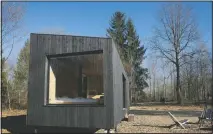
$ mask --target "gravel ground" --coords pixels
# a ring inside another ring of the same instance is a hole
[[[187,124],[186,127],[187,127],[185,130],[177,128],[178,129],[169,129],[169,125],[170,125],[174,123],[169,116],[163,115],[164,116],[159,116],[141,115],[135,115],[134,120],[133,122],[122,121],[120,124],[118,124],[117,132],[120,133],[211,133],[211,129],[207,130],[202,130],[198,129],[198,124]],[[189,119],[190,123],[194,123],[198,121],[197,117],[177,117],[179,121],[180,120],[185,119]],[[103,133],[104,131],[102,128],[101,130],[99,130],[95,133]],[[208,127],[209,125],[208,126],[204,126],[204,127]]]
[[[202,106],[179,106],[167,105],[162,106],[158,105],[159,106],[153,105],[144,105],[142,104],[138,106],[134,106],[130,107],[130,113],[131,113],[135,114],[133,122],[122,121],[117,127],[117,133],[212,133],[211,125],[210,124],[206,124],[200,129],[199,130],[199,125],[197,124],[198,118],[203,108]],[[189,124],[186,124],[186,129],[179,129],[181,128],[174,129],[170,129],[169,126],[174,123],[173,121],[167,113],[169,111],[173,111],[171,112],[178,120],[189,119]],[[95,133],[103,133],[104,131],[102,128]]]
[[[202,107],[200,106],[178,106],[168,105],[164,106],[156,105],[143,105],[143,104],[136,106],[132,106],[130,109],[130,113],[134,113],[134,121],[132,122],[123,121],[117,125],[117,133],[212,133],[211,125],[210,124],[206,125],[203,126],[203,129],[199,129],[198,124],[194,124],[198,121],[198,116],[200,115],[200,111],[202,111]],[[2,111],[2,118],[6,121],[10,124],[8,127],[3,127],[3,129],[1,129],[3,133],[19,132],[19,129],[23,130],[27,130],[29,128],[26,128],[25,123],[26,119],[25,114],[26,116],[26,110],[13,110],[11,111]],[[185,119],[189,119],[189,120],[191,124],[187,124],[187,129],[183,130],[184,129],[169,129],[169,126],[174,123],[167,113],[167,111],[171,111],[172,114],[179,120]],[[17,122],[18,124],[12,126],[10,120],[5,120],[4,118],[8,118],[6,117],[11,117],[13,118],[12,123],[13,123]],[[104,133],[104,129],[100,129],[94,133]],[[32,132],[31,128],[30,130],[25,132]],[[3,126],[6,126],[5,122]],[[21,118],[23,115],[23,119]]]
[[[178,111],[192,111],[190,110],[197,111],[201,111],[203,110],[203,106],[193,106],[195,105],[189,106],[181,106],[165,105],[145,105],[145,106],[142,104],[138,106],[134,106],[130,107],[130,110],[150,110],[165,111],[169,110]]]

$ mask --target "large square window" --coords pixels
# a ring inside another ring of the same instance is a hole
[[[103,53],[91,54],[87,54],[83,53],[85,54],[80,54],[68,56],[55,56],[57,57],[51,56],[53,57],[48,58],[48,77],[47,75],[48,80],[47,101],[50,104],[104,104],[104,100],[103,77]]]

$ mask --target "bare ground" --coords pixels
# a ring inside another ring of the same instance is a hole
[[[203,107],[202,105],[198,106],[194,105],[179,106],[171,104],[166,104],[162,105],[161,103],[142,103],[134,106],[130,107],[130,113],[135,115],[134,118],[134,122],[131,122],[123,121],[119,124],[117,129],[118,133],[212,133],[212,129],[211,124],[206,124],[201,128],[199,130],[199,125],[197,124],[198,120],[198,116],[200,116],[202,109],[203,111]],[[186,125],[186,129],[185,130],[181,129],[170,129],[171,124],[175,124],[174,123],[168,114],[169,110],[178,120],[189,119],[189,124]],[[102,129],[97,131],[97,133],[101,133],[105,131]]]
[[[167,105],[145,104],[139,104],[130,108],[130,113],[131,113],[135,115],[134,120],[133,122],[122,121],[118,126],[117,132],[120,133],[212,133],[211,125],[210,124],[206,124],[200,129],[198,128],[198,124],[195,123],[198,121],[198,116],[200,115],[202,110],[202,106],[185,106]],[[5,133],[32,133],[34,128],[26,127],[26,110],[13,110],[9,111],[2,111],[2,132]],[[174,123],[168,115],[167,111],[169,111],[179,120],[185,119],[189,119],[191,123],[186,125],[187,129],[183,130],[184,129],[169,129],[169,126]],[[54,128],[54,130],[51,126],[51,128],[41,131],[42,132],[53,132],[48,130],[52,129],[54,133],[55,132],[65,132],[75,133],[88,132],[88,130],[86,129],[58,129]],[[94,133],[102,133],[104,132],[103,128],[98,130],[92,130],[89,132]]]

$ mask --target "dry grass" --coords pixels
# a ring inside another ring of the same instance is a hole
[[[26,110],[22,110],[15,109],[11,110],[3,110],[2,113],[1,117],[14,116],[22,115],[26,115],[27,111]]]

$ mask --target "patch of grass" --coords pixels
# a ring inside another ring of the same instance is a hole
[[[27,110],[11,109],[13,110],[3,110],[2,113],[2,117],[13,116],[22,115],[26,115],[27,111]]]

